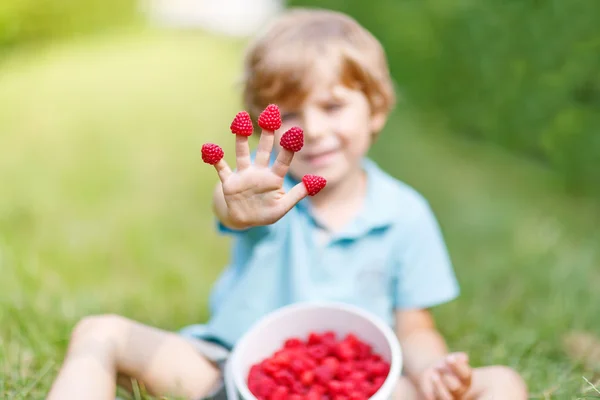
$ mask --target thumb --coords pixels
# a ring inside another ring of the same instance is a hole
[[[282,201],[282,205],[284,209],[284,214],[291,210],[294,206],[308,195],[308,190],[303,182],[300,182],[294,186],[283,196]]]
[[[467,364],[469,363],[469,359],[468,355],[464,352],[454,352],[456,353],[452,353],[449,355],[449,359],[456,361],[455,362]]]

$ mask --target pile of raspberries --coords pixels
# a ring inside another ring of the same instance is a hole
[[[372,350],[371,346],[351,333],[339,341],[334,332],[326,331],[322,333],[311,332],[304,341],[296,337],[287,339],[282,347],[269,357],[251,366],[247,379],[247,384],[250,391],[258,400],[367,400],[377,392],[386,379],[390,370],[390,364]]]

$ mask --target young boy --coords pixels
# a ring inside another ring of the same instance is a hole
[[[248,136],[252,130],[246,114],[240,112],[230,127],[236,139],[236,170],[226,164],[219,146],[203,145],[203,160],[215,166],[219,179],[214,195],[214,209],[220,230],[233,237],[232,261],[211,292],[211,320],[205,325],[193,325],[178,333],[165,332],[118,316],[95,316],[84,319],[75,327],[66,358],[48,399],[113,399],[118,381],[126,385],[129,379],[138,379],[151,393],[194,399],[222,395],[222,375],[219,367],[230,349],[256,319],[283,305],[305,300],[331,300],[351,303],[369,311],[394,325],[404,353],[403,377],[398,377],[397,399],[473,399],[518,400],[527,398],[526,386],[517,373],[503,366],[472,368],[465,353],[450,353],[427,308],[453,300],[459,291],[439,227],[427,202],[411,188],[389,176],[365,155],[383,126],[394,103],[394,94],[383,49],[375,38],[352,19],[336,12],[317,10],[293,10],[277,20],[249,48],[245,63],[244,102],[262,130],[255,155],[249,151]]]

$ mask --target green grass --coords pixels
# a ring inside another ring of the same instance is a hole
[[[71,328],[80,317],[96,313],[117,313],[170,330],[206,319],[208,290],[228,258],[228,240],[215,234],[209,201],[216,175],[200,161],[199,147],[208,140],[223,143],[229,162],[233,143],[226,127],[239,106],[236,84],[242,44],[215,37],[186,33],[135,32],[57,45],[45,51],[16,54],[0,67],[0,367],[0,398],[43,398],[62,360]],[[534,398],[573,399],[593,395],[583,377],[595,381],[594,371],[576,367],[562,351],[562,336],[573,329],[600,330],[596,312],[600,299],[600,232],[600,209],[588,200],[564,196],[550,172],[478,143],[445,139],[434,130],[416,126],[402,111],[393,117],[372,155],[390,172],[416,187],[429,198],[441,222],[464,291],[461,299],[435,311],[452,348],[469,351],[475,364],[503,363],[517,368],[526,378]]]

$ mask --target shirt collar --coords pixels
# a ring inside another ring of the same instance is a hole
[[[335,237],[341,239],[355,239],[365,235],[374,230],[385,228],[393,223],[397,214],[393,202],[395,191],[393,181],[390,176],[380,169],[378,165],[371,159],[364,158],[362,164],[367,176],[367,192],[363,210],[341,231],[336,233]],[[311,205],[310,198],[306,197],[298,203],[297,207],[303,212],[311,214]],[[299,182],[292,178],[289,174],[286,176],[287,186],[286,191]]]

